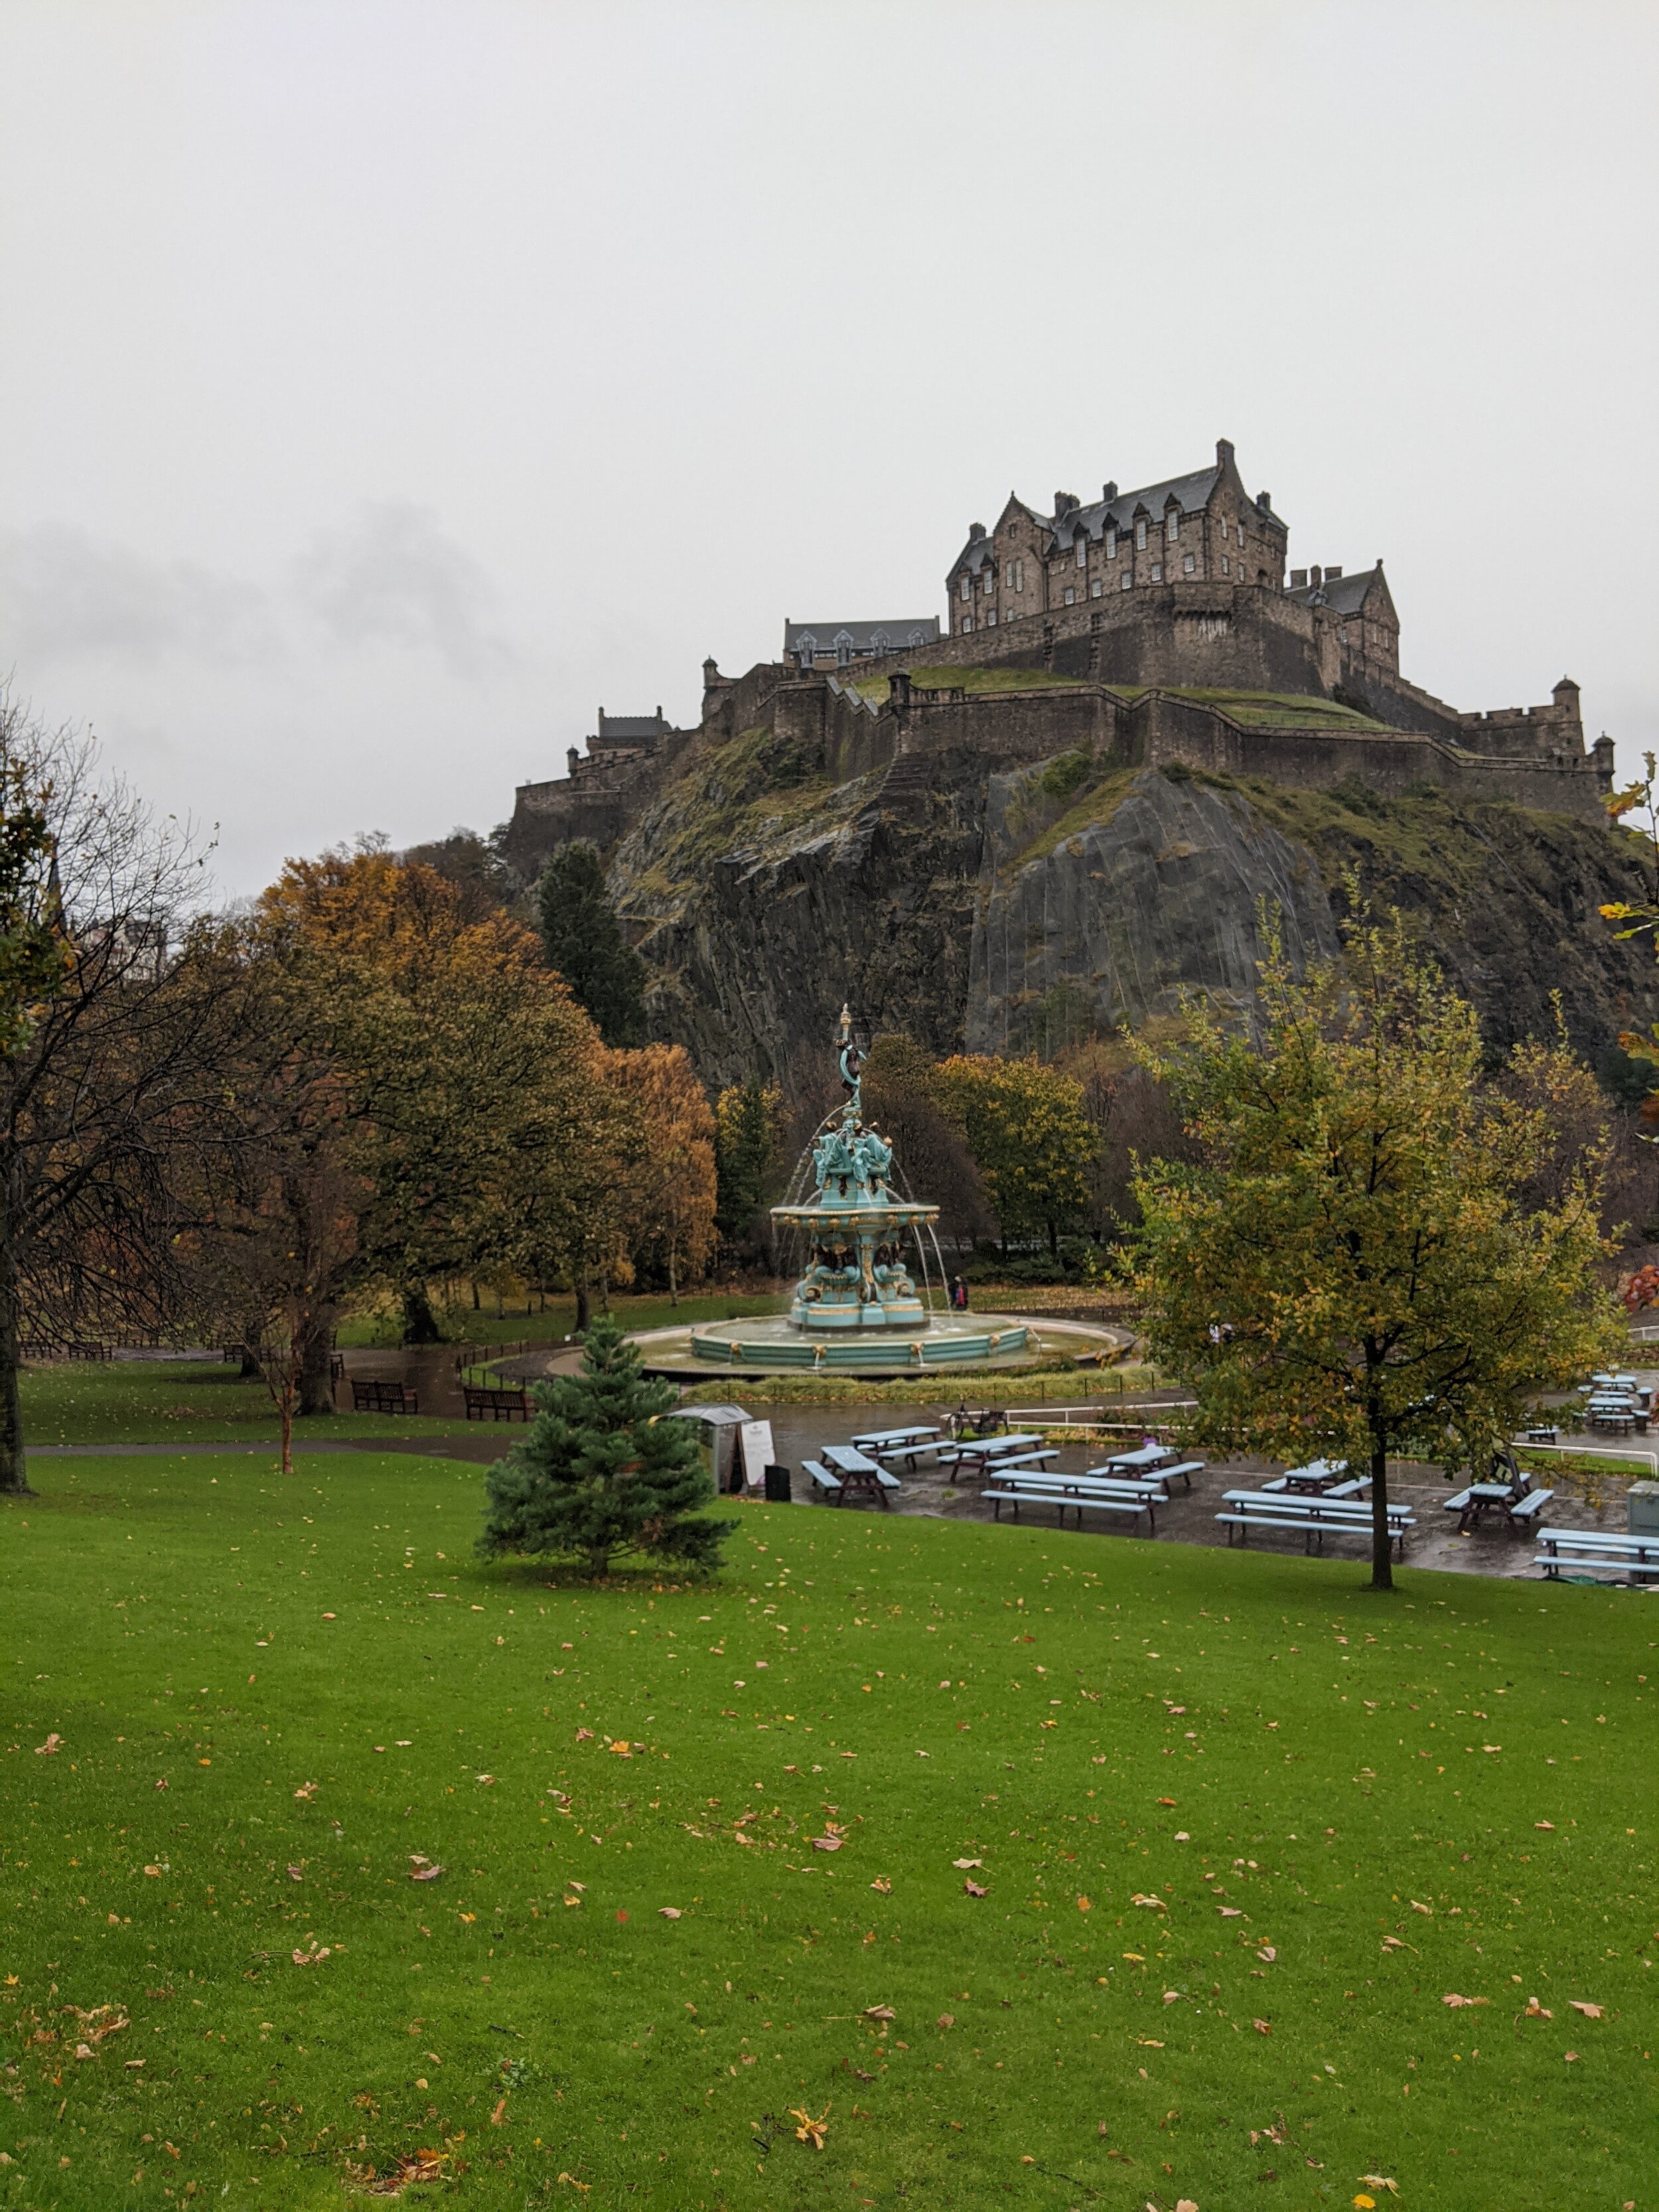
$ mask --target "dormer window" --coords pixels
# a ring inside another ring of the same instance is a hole
[[[1147,543],[1147,525],[1145,518],[1137,519],[1135,528],[1135,543],[1138,549],[1145,549]]]
[[[1169,510],[1166,520],[1166,535],[1168,542],[1172,543],[1177,542],[1179,535],[1180,518],[1179,509],[1172,507]]]
[[[970,575],[965,574],[961,578],[959,597],[964,603],[970,599],[972,592],[972,580]]]
[[[1117,544],[1117,532],[1115,527],[1109,527],[1105,532],[1104,550],[1104,557],[1109,562],[1116,558]]]
[[[1075,566],[1081,570],[1085,568],[1087,556],[1087,543],[1086,535],[1079,532],[1075,541]]]
[[[988,568],[984,574],[982,587],[984,595],[990,596],[994,593],[995,579],[994,571]]]

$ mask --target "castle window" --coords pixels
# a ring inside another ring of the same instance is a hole
[[[1075,600],[1075,593],[1074,587],[1069,585],[1065,587],[1064,593],[1064,603],[1068,605],[1073,605]]]
[[[1094,598],[1100,598],[1103,594],[1103,580],[1097,576],[1092,581],[1091,586],[1091,596]]]
[[[1238,544],[1243,547],[1246,543],[1244,526],[1242,520],[1237,526]]]
[[[1117,532],[1115,527],[1108,527],[1105,535],[1104,556],[1109,562],[1116,559],[1117,546]]]
[[[1144,549],[1147,542],[1147,525],[1144,517],[1137,520],[1135,528],[1135,543],[1138,549]]]
[[[996,610],[993,609],[988,611],[985,617],[985,626],[989,627],[996,626],[998,617]]]
[[[1127,568],[1121,572],[1121,589],[1127,592],[1132,588],[1133,581],[1132,571]]]
[[[1079,532],[1075,541],[1075,564],[1080,569],[1085,568],[1087,555],[1087,539],[1085,534]]]
[[[960,634],[966,634],[972,631],[974,626],[972,616],[960,617],[958,628]]]
[[[1189,574],[1194,574],[1195,563],[1194,556],[1189,553],[1183,556],[1183,573]]]
[[[994,592],[995,580],[994,569],[988,568],[983,577],[983,592],[986,596],[991,596]]]
[[[959,595],[961,599],[965,602],[970,599],[972,589],[972,580],[970,576],[964,574],[961,580]]]
[[[1178,540],[1180,520],[1179,509],[1170,508],[1166,521],[1166,534],[1168,542],[1174,543]]]
[[[1231,563],[1228,556],[1224,555],[1221,556],[1221,568],[1224,575],[1231,574]]]
[[[1153,581],[1162,581],[1164,577],[1164,568],[1161,562],[1155,562],[1152,565],[1151,575]]]

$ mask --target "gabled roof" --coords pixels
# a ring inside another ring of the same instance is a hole
[[[1119,495],[1115,500],[1081,506],[1048,520],[1059,549],[1073,547],[1080,530],[1085,530],[1091,540],[1099,541],[1109,526],[1122,532],[1129,527],[1137,512],[1143,509],[1151,518],[1162,519],[1173,501],[1183,514],[1203,511],[1222,472],[1218,464],[1200,471]]]
[[[939,638],[939,624],[937,617],[879,621],[801,623],[785,622],[785,657],[794,658],[803,653],[828,653],[843,650],[854,654],[872,654],[936,643]]]
[[[1357,572],[1289,591],[1284,596],[1307,605],[1326,605],[1340,616],[1358,615],[1365,599],[1374,586],[1381,584],[1385,596],[1389,596],[1380,562],[1369,571]]]

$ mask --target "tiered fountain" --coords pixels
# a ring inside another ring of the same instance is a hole
[[[893,1146],[862,1119],[860,1054],[853,1041],[851,1014],[843,1007],[837,1043],[847,1103],[828,1118],[809,1149],[816,1194],[810,1202],[774,1206],[771,1218],[781,1227],[805,1234],[811,1261],[797,1285],[787,1316],[702,1326],[690,1331],[690,1347],[698,1361],[733,1367],[894,1371],[982,1364],[1029,1357],[1029,1326],[1017,1320],[932,1310],[931,1295],[943,1298],[943,1273],[933,1231],[939,1207],[895,1191]],[[926,1252],[933,1246],[939,1288],[933,1294]],[[906,1252],[915,1252],[922,1288],[912,1275]]]

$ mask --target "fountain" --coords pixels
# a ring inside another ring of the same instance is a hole
[[[690,1350],[699,1362],[736,1367],[895,1371],[1024,1361],[1035,1349],[1027,1324],[1014,1319],[932,1310],[923,1231],[931,1242],[939,1206],[895,1190],[893,1146],[862,1119],[861,1054],[854,1042],[851,1012],[843,1006],[836,1042],[847,1103],[827,1118],[808,1150],[816,1194],[810,1201],[771,1208],[774,1222],[805,1237],[811,1257],[784,1316],[699,1326],[690,1330]],[[914,1243],[923,1284],[919,1291],[905,1258],[907,1242]]]

